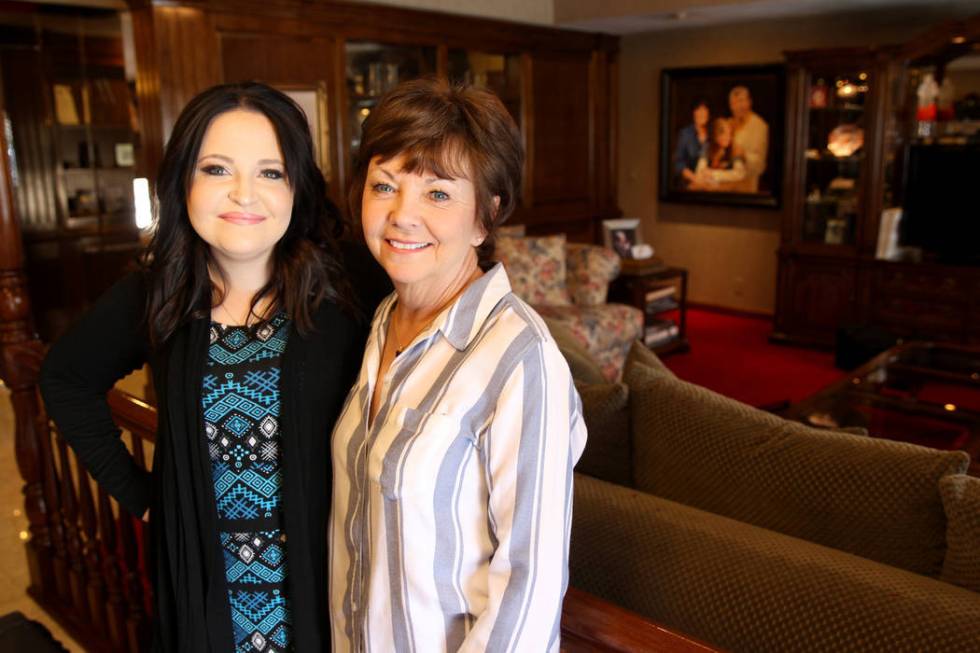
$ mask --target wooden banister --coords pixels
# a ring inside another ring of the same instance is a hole
[[[632,612],[577,589],[570,587],[567,591],[563,607],[562,620],[562,653],[574,653],[589,651],[595,653],[626,653],[655,651],[661,653],[713,653],[721,650],[650,621]]]

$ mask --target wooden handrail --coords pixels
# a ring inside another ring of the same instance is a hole
[[[154,442],[157,428],[157,409],[145,401],[127,392],[113,388],[108,394],[108,403],[114,420],[119,427],[129,431],[147,441]]]

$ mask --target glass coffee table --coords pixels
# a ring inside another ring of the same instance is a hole
[[[835,428],[859,427],[866,429],[870,436],[914,443],[939,449],[966,451],[971,457],[970,475],[980,476],[980,348],[921,342],[899,344],[879,355],[844,378],[789,408],[783,415],[812,426]]]

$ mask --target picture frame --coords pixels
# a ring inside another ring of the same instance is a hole
[[[116,167],[133,167],[135,163],[135,158],[134,145],[131,143],[114,143],[114,159]]]
[[[315,85],[276,85],[277,89],[283,92],[297,103],[305,113],[312,134],[317,162],[324,176],[328,183],[332,181],[332,168],[330,154],[330,132],[328,115],[327,92],[325,83],[319,83]]]
[[[659,200],[666,202],[736,205],[779,208],[783,173],[784,127],[783,118],[786,108],[785,71],[781,64],[664,69],[661,76]]]
[[[603,221],[603,237],[605,246],[614,251],[623,259],[633,259],[633,247],[640,243],[639,228],[640,220],[636,218],[622,218]]]

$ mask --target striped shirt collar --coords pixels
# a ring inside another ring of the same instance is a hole
[[[426,330],[426,335],[441,332],[447,341],[458,351],[465,350],[480,330],[489,315],[502,298],[512,291],[507,274],[502,264],[498,262],[488,271],[466,288],[460,296],[437,316]],[[382,333],[396,303],[396,296],[394,293],[387,305],[385,319],[379,323],[379,337]]]
[[[434,321],[433,326],[442,332],[447,341],[456,349],[460,351],[465,350],[476,335],[491,312],[504,296],[511,292],[511,285],[501,262],[497,264],[474,282]]]

